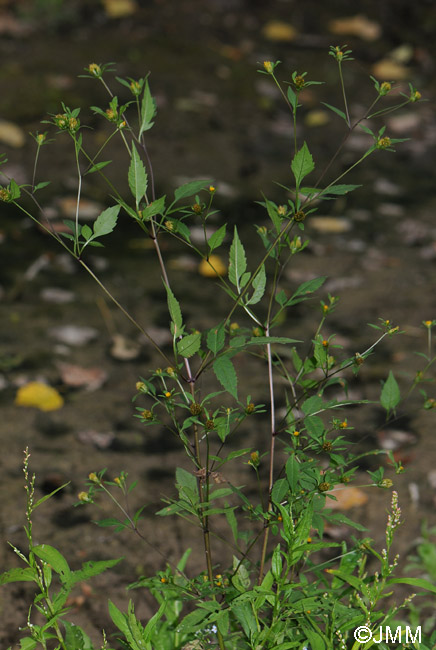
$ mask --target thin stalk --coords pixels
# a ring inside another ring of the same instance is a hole
[[[78,224],[80,201],[81,197],[82,179],[79,162],[78,154],[79,152],[77,140],[74,139],[75,149],[75,157],[78,176],[78,184],[76,205],[75,216],[75,229],[74,250],[75,256],[79,255],[79,246],[78,241],[79,235]]]
[[[78,261],[97,283],[102,290],[126,317],[148,340],[155,349],[156,349],[169,365],[172,365],[172,362],[167,355],[163,352],[159,346],[143,327],[136,321],[118,301],[88,266],[82,259],[78,258]]]
[[[266,347],[267,348],[268,370],[268,379],[270,398],[270,423],[271,427],[270,446],[269,472],[268,491],[268,514],[273,510],[271,495],[274,483],[274,467],[275,445],[276,432],[275,411],[274,385],[273,376],[273,368],[271,346],[269,342]],[[263,579],[269,534],[269,523],[267,519],[264,526],[264,534],[259,572],[258,583],[260,585]],[[269,322],[266,329],[266,336],[270,337]]]
[[[35,186],[36,172],[39,155],[41,147],[41,146],[38,142],[37,145],[37,149],[36,153],[35,158],[33,169],[32,182],[32,191]]]
[[[342,70],[341,62],[339,61],[338,60],[338,64],[341,88],[344,102],[345,111],[347,120],[348,127],[351,128],[351,122],[349,112],[347,99],[346,94],[345,87]]]

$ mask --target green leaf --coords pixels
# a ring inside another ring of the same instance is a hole
[[[296,493],[298,485],[299,465],[295,456],[296,455],[291,455],[288,459],[285,466],[287,479],[291,492]]]
[[[168,307],[172,322],[172,332],[173,336],[177,337],[181,335],[183,330],[183,320],[181,311],[179,303],[175,297],[170,287],[165,284],[165,286],[167,293],[167,297]]]
[[[193,474],[182,468],[176,468],[176,484],[178,489],[186,489],[193,492],[197,491],[197,479]]]
[[[228,275],[230,282],[240,290],[240,278],[245,273],[247,265],[246,260],[245,250],[239,238],[236,225],[234,231],[234,237],[230,249]]]
[[[38,190],[42,189],[47,186],[50,185],[51,182],[49,181],[45,182],[41,182],[34,186],[33,191],[34,192],[38,191]]]
[[[71,587],[79,582],[85,581],[95,576],[99,575],[105,571],[117,565],[124,558],[120,558],[107,560],[93,561],[89,561],[83,564],[81,569],[72,572],[70,579],[67,586]]]
[[[152,121],[156,113],[156,104],[154,99],[151,95],[149,85],[147,79],[144,86],[143,98],[141,104],[141,124],[139,134],[139,140],[143,133],[148,130],[153,126],[154,122]]]
[[[166,195],[165,195],[155,200],[144,208],[142,211],[142,217],[144,221],[149,221],[152,216],[159,214],[163,214],[165,209],[165,205]]]
[[[197,332],[192,334],[187,335],[177,342],[177,350],[180,355],[186,358],[188,358],[197,353],[200,348],[201,340],[201,333]]]
[[[93,165],[92,165],[90,169],[86,171],[84,175],[90,174],[99,171],[112,162],[113,161],[102,161]]]
[[[405,584],[420,588],[425,589],[432,592],[432,593],[436,593],[436,585],[429,581],[425,579],[421,578],[394,578],[388,580],[386,584]]]
[[[297,187],[299,187],[303,178],[309,174],[315,167],[312,157],[305,141],[301,148],[295,155],[292,161],[291,166],[292,171],[294,175]]]
[[[199,180],[186,183],[176,189],[174,193],[175,201],[177,201],[182,198],[189,197],[199,192],[204,189],[210,185],[212,181],[208,180]]]
[[[208,244],[210,251],[212,251],[217,248],[221,245],[225,237],[226,233],[226,224],[222,226],[212,234],[208,240]]]
[[[271,499],[275,504],[279,504],[285,497],[289,490],[289,485],[287,480],[283,478],[276,480],[273,487],[271,494]]]
[[[108,208],[101,213],[97,218],[93,225],[94,236],[98,237],[109,234],[113,231],[117,223],[117,219],[121,206],[117,205]]]
[[[43,544],[31,548],[34,554],[49,565],[60,577],[61,583],[68,583],[72,573],[66,560],[60,552],[55,548],[47,544]]]
[[[268,215],[272,222],[277,233],[280,233],[281,229],[282,220],[278,214],[277,207],[271,200],[265,199],[265,206],[267,210]]]
[[[65,620],[61,622],[64,626],[66,631],[65,638],[65,644],[68,650],[94,650],[90,639],[80,627],[75,624]]]
[[[341,184],[336,185],[332,185],[322,190],[320,195],[323,196],[332,194],[333,195],[344,195],[362,186],[363,185]]]
[[[38,577],[37,570],[30,567],[24,568],[14,568],[0,574],[0,585],[9,583],[25,581],[27,582],[35,581],[36,583]]]
[[[147,174],[143,163],[139,155],[133,142],[132,143],[132,150],[131,159],[128,172],[128,179],[129,187],[133,196],[135,199],[137,210],[141,199],[146,195],[148,181],[147,180]]]
[[[252,304],[257,304],[262,298],[264,294],[266,285],[266,276],[265,267],[266,266],[262,265],[259,271],[252,281],[252,285],[254,290],[252,297],[246,302],[247,305]]]
[[[348,124],[347,119],[347,118],[344,112],[337,108],[325,102],[321,102],[322,104],[338,115]]]
[[[288,86],[287,93],[287,97],[291,105],[294,112],[295,114],[295,111],[298,106],[298,99],[291,86]]]
[[[278,582],[280,578],[283,566],[282,558],[280,549],[281,547],[280,543],[278,543],[273,552],[271,563],[271,570],[274,577]]]
[[[206,341],[208,349],[215,355],[224,347],[225,339],[225,332],[224,325],[222,322],[218,327],[210,329],[208,332]]]
[[[387,379],[384,383],[382,389],[380,398],[380,402],[382,406],[388,413],[396,408],[401,399],[400,391],[396,380],[391,370]]]
[[[283,344],[285,345],[297,342],[301,342],[301,341],[285,337],[279,337],[273,336],[269,337],[265,336],[257,336],[259,337],[254,337],[245,343],[245,345],[254,345],[277,344]]]
[[[82,227],[81,234],[84,239],[87,240],[91,239],[93,235],[93,231],[91,229],[88,225],[83,225]]]
[[[300,301],[294,300],[298,297],[303,296],[303,300],[307,299],[310,294],[316,291],[323,285],[327,278],[326,276],[319,276],[303,283],[299,286],[290,299],[289,299],[286,304],[288,306]]]
[[[232,362],[227,356],[223,356],[216,359],[213,363],[213,369],[217,379],[227,392],[228,392],[236,399],[238,399],[237,394],[237,375]]]

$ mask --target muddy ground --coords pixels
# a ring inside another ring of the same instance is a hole
[[[262,192],[280,201],[276,180],[286,184],[289,165],[289,115],[256,69],[258,60],[282,59],[284,70],[307,70],[310,78],[335,81],[332,62],[326,54],[329,44],[345,41],[355,50],[357,72],[348,78],[355,114],[373,96],[366,80],[374,65],[399,46],[410,46],[403,65],[413,82],[430,100],[400,114],[398,121],[387,122],[391,135],[412,139],[398,147],[397,155],[384,151],[348,180],[366,188],[321,209],[332,221],[306,227],[311,244],[283,281],[286,289],[318,274],[330,277],[320,296],[339,295],[341,301],[328,324],[326,335],[337,332],[346,354],[362,351],[375,339],[369,324],[388,317],[405,332],[385,345],[365,366],[352,390],[359,397],[378,400],[381,382],[392,369],[405,392],[420,363],[413,351],[426,352],[426,334],[421,321],[436,318],[435,275],[436,249],[434,154],[436,140],[434,66],[431,36],[436,20],[433,3],[360,2],[361,13],[381,25],[381,36],[372,42],[351,34],[331,36],[327,21],[349,15],[348,3],[325,3],[263,2],[190,1],[175,3],[155,0],[125,18],[110,18],[102,8],[90,10],[83,2],[63,13],[40,16],[33,3],[19,3],[20,11],[5,3],[1,39],[1,116],[28,132],[37,130],[45,112],[58,113],[61,98],[70,106],[103,102],[103,94],[94,82],[75,78],[89,62],[119,61],[118,74],[134,77],[151,70],[152,89],[160,112],[149,142],[159,191],[165,193],[188,177],[214,178],[222,219],[238,226],[249,242],[251,260],[260,253],[250,227],[266,221],[257,204]],[[58,497],[35,512],[35,539],[59,547],[75,569],[85,560],[125,556],[121,565],[91,583],[92,591],[77,589],[72,614],[97,642],[99,629],[113,630],[107,611],[107,596],[125,607],[127,584],[164,566],[162,555],[175,562],[189,544],[200,558],[200,541],[177,520],[153,517],[164,494],[173,495],[174,468],[187,463],[178,446],[164,430],[144,429],[135,417],[131,400],[139,377],[162,363],[125,318],[104,300],[93,280],[69,263],[58,247],[25,218],[2,208],[0,232],[0,332],[1,392],[0,570],[19,564],[6,541],[25,547],[22,451],[28,445],[39,496],[65,482],[71,483]],[[397,478],[388,467],[387,473],[394,481],[406,519],[396,542],[403,561],[413,548],[424,519],[435,525],[435,412],[419,410],[420,398],[412,396],[386,434],[382,413],[375,407],[349,415],[355,428],[352,434],[362,449],[370,449],[384,440],[394,440],[407,471]],[[151,249],[138,244],[136,230],[124,219],[119,236],[108,238],[106,249],[90,257],[94,269],[139,322],[163,336],[167,318],[160,278]],[[89,472],[105,468],[112,478],[122,469],[139,482],[132,496],[132,507],[146,504],[143,530],[152,547],[125,532],[116,536],[96,526],[91,520],[114,512],[103,500],[100,511],[73,506]],[[228,303],[225,295],[211,303],[210,295],[218,296],[214,280],[201,277],[193,261],[170,241],[164,249],[176,293],[183,296],[184,312],[192,327],[209,328]],[[58,141],[43,157],[39,180],[54,179],[44,198],[55,218],[77,187],[68,145]],[[0,592],[0,647],[16,643],[29,606],[29,589],[20,585],[3,587]],[[14,405],[19,385],[40,379],[56,387],[66,400],[62,409],[48,413]],[[346,513],[366,523],[380,547],[389,493],[366,489],[367,503]],[[323,128],[306,124],[308,144],[322,166],[342,138],[340,121],[334,118]],[[60,363],[97,368],[108,378],[95,390],[69,387],[61,378]],[[29,143],[23,147],[3,147],[9,156],[8,171],[22,183],[32,178],[33,150]],[[285,335],[299,338],[315,328],[318,315],[316,304],[298,309],[284,325]],[[291,42],[268,39],[262,29],[271,18],[294,25],[297,34]],[[92,328],[95,337],[73,344],[56,339],[53,328],[67,325]],[[123,336],[140,351],[133,360],[117,360],[111,351],[114,333]],[[303,104],[307,116],[319,101],[340,102],[338,93],[315,85]],[[266,401],[262,379],[241,363],[240,369],[255,401]],[[242,432],[244,447],[263,448],[265,421]],[[154,607],[150,596],[138,590],[133,593],[138,615],[147,617]],[[247,485],[253,480],[248,465],[241,464],[229,469],[228,479]],[[337,169],[343,169],[367,144],[356,138],[345,150]],[[105,204],[102,187],[84,184],[85,198]],[[122,189],[127,185],[121,164],[109,172]],[[46,289],[62,289],[69,298],[65,304],[55,300]],[[110,158],[123,158],[121,147],[113,145]],[[91,145],[98,143],[101,131],[90,132]],[[4,28],[6,14],[15,28]],[[217,558],[225,557],[225,551],[218,547]]]

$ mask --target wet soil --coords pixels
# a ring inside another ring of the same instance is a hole
[[[188,466],[178,445],[165,430],[144,429],[134,417],[132,398],[138,377],[163,364],[154,351],[103,297],[97,286],[82,270],[71,266],[54,243],[22,216],[2,211],[0,253],[1,469],[0,494],[0,571],[20,564],[5,540],[25,549],[22,451],[29,446],[38,497],[67,481],[69,486],[34,514],[35,541],[56,545],[76,569],[83,561],[124,556],[122,564],[91,582],[92,591],[77,589],[72,616],[98,644],[98,629],[113,630],[107,611],[107,596],[122,607],[132,595],[139,616],[148,617],[155,604],[142,589],[126,595],[126,585],[165,566],[164,557],[176,562],[188,545],[194,549],[189,569],[194,571],[201,562],[201,541],[175,519],[154,517],[164,495],[172,495],[175,466]],[[328,35],[327,19],[349,15],[348,2],[329,3],[328,17],[323,3],[263,2],[188,1],[175,4],[157,0],[130,17],[114,20],[77,2],[77,9],[39,23],[25,2],[17,19],[28,27],[23,36],[5,35],[0,45],[3,60],[1,116],[35,132],[42,114],[58,111],[60,98],[71,106],[106,101],[96,83],[75,78],[90,61],[119,61],[118,74],[135,77],[149,70],[160,113],[149,143],[159,192],[166,193],[186,178],[209,177],[216,181],[221,218],[239,227],[253,261],[261,252],[252,234],[252,225],[266,223],[262,210],[256,204],[262,192],[280,201],[280,191],[273,181],[286,183],[289,164],[289,117],[256,70],[256,61],[281,58],[285,70],[306,69],[310,77],[333,81],[331,62],[324,52],[337,37]],[[436,138],[431,30],[436,20],[432,3],[362,2],[362,12],[382,25],[383,38],[371,43],[347,36],[356,57],[357,74],[349,77],[353,112],[372,94],[365,80],[373,63],[399,45],[412,44],[413,55],[408,64],[415,83],[431,101],[415,107],[420,118],[395,136],[412,138],[394,154],[385,153],[363,168],[348,182],[364,183],[366,188],[321,209],[337,230],[346,216],[348,227],[330,233],[306,224],[311,244],[282,282],[289,289],[318,274],[330,277],[320,296],[340,295],[340,303],[328,323],[325,336],[337,332],[345,354],[363,351],[375,338],[369,324],[388,317],[405,332],[388,343],[363,368],[352,389],[361,398],[378,400],[381,382],[392,369],[404,391],[420,364],[413,351],[426,352],[426,338],[421,322],[435,317],[436,205],[433,164]],[[398,550],[404,559],[419,535],[422,519],[436,524],[434,411],[418,410],[420,400],[412,395],[391,427],[409,432],[409,443],[398,450],[408,471],[397,478],[389,467],[386,474],[394,480],[407,521],[398,534]],[[108,239],[106,249],[89,257],[102,280],[140,323],[159,332],[168,325],[159,271],[150,248],[137,245],[137,232],[124,220],[118,235]],[[105,468],[109,478],[124,470],[139,483],[132,495],[132,509],[146,504],[142,529],[150,544],[142,543],[131,533],[112,534],[108,529],[96,527],[92,520],[115,514],[103,500],[98,511],[73,506],[89,472]],[[177,295],[183,296],[185,318],[192,327],[207,328],[228,304],[225,295],[219,300],[214,280],[203,278],[178,246],[168,241],[163,248]],[[19,639],[18,626],[26,624],[30,589],[23,583],[0,590],[0,645],[5,648]],[[43,160],[40,180],[54,179],[46,194],[49,205],[75,192],[75,177],[67,145],[58,142]],[[65,406],[51,414],[15,406],[14,399],[20,382],[44,379],[64,394]],[[366,523],[380,547],[390,493],[367,490],[368,503],[347,513]],[[362,449],[373,449],[384,426],[382,413],[374,406],[350,415],[354,439]],[[96,391],[69,388],[60,379],[59,361],[105,370],[108,380]],[[327,129],[307,128],[307,140],[321,168],[342,138],[341,125],[332,120]],[[315,329],[318,315],[316,303],[299,308],[283,325],[284,334],[299,339]],[[50,334],[53,327],[64,325],[95,327],[96,339],[76,346],[61,344]],[[292,43],[271,42],[262,35],[262,27],[270,17],[293,23],[299,35]],[[28,148],[6,149],[9,157],[8,170],[21,182],[31,179],[33,160]],[[110,352],[114,332],[140,345],[140,356],[130,361],[115,360]],[[267,401],[263,381],[242,361],[239,368],[255,401]],[[263,420],[241,433],[244,447],[264,448]],[[230,465],[225,478],[241,485],[253,482],[248,465]],[[43,301],[41,294],[48,286],[72,292],[72,301],[64,304]],[[326,89],[306,96],[304,111],[308,113],[319,98],[330,103],[341,100]],[[337,169],[343,169],[363,144],[357,138],[346,148]],[[103,188],[85,183],[84,196],[105,203]],[[118,186],[127,187],[122,164],[109,173]],[[109,153],[111,159],[122,160],[122,148],[114,144]],[[224,564],[229,552],[218,545],[216,555]],[[100,130],[89,134],[93,145],[101,141]],[[97,125],[88,111],[89,125]]]

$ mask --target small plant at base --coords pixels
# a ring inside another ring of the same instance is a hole
[[[352,121],[341,66],[350,59],[350,50],[337,46],[329,52],[337,62],[344,109],[325,105],[347,124],[343,142],[312,184],[305,179],[317,169],[307,142],[298,142],[299,92],[318,82],[310,81],[305,73],[292,72],[286,93],[276,75],[279,62],[265,61],[260,73],[268,75],[278,87],[293,117],[291,179],[280,205],[265,197],[261,203],[269,223],[256,228],[263,251],[251,268],[237,225],[232,232],[227,268],[216,263],[216,251],[226,244],[227,227],[224,223],[211,234],[206,227],[217,191],[211,179],[190,181],[175,189],[173,197],[157,196],[145,135],[154,123],[156,109],[147,78],[118,80],[132,95],[131,101],[121,105],[105,79],[111,65],[90,63],[84,76],[102,84],[109,94],[109,106],[91,108],[113,131],[94,156],[86,150],[78,110],[65,106],[47,122],[71,140],[77,176],[77,205],[75,218],[65,222],[70,231],[59,234],[20,203],[21,193],[33,197],[45,184],[35,184],[36,164],[31,187],[17,184],[12,178],[0,192],[0,199],[16,206],[50,234],[94,279],[111,300],[153,345],[163,364],[136,383],[136,416],[145,426],[164,425],[185,452],[192,469],[176,468],[176,497],[167,499],[158,516],[178,516],[200,531],[204,552],[204,571],[191,577],[187,570],[188,550],[177,563],[135,582],[134,588],[147,588],[157,601],[157,612],[143,627],[130,604],[126,614],[109,602],[110,614],[121,635],[121,646],[134,650],[185,650],[207,646],[230,650],[307,648],[325,650],[336,646],[358,650],[361,646],[353,637],[353,628],[388,624],[404,604],[381,612],[380,605],[394,583],[414,583],[395,576],[398,560],[390,557],[393,537],[401,517],[395,491],[387,524],[385,549],[379,554],[370,539],[335,542],[325,539],[325,525],[344,524],[362,533],[366,528],[330,507],[335,491],[353,480],[360,458],[381,453],[377,449],[356,456],[347,437],[354,424],[340,412],[350,405],[364,405],[366,400],[331,398],[331,388],[344,390],[383,339],[399,334],[399,328],[386,318],[374,326],[378,338],[364,350],[345,357],[334,337],[325,335],[326,322],[338,301],[331,295],[320,303],[319,318],[314,334],[302,342],[288,336],[282,322],[295,306],[314,297],[327,278],[315,277],[286,292],[280,284],[284,270],[309,244],[304,238],[305,225],[321,201],[343,196],[360,186],[342,183],[344,177],[371,156],[389,151],[402,140],[386,136],[384,127],[375,132],[361,122],[421,99],[415,88],[400,104],[378,109],[376,105],[390,94],[391,84],[374,82],[376,96],[362,116]],[[89,246],[102,246],[101,239],[115,230],[120,214],[126,214],[152,243],[163,281],[162,292],[167,304],[172,348],[168,354],[119,302],[85,261]],[[213,274],[229,299],[228,308],[220,320],[202,332],[188,321],[174,289],[160,242],[169,236],[188,247]],[[89,474],[87,489],[79,494],[79,505],[96,504],[101,495],[110,499],[123,515],[99,523],[118,532],[128,528],[150,544],[140,529],[142,508],[131,514],[128,499],[133,486],[123,472],[110,482],[102,471]],[[79,222],[83,175],[98,173],[108,184],[114,204],[103,211],[90,227]],[[124,198],[103,173],[110,161],[100,159],[108,140],[120,136],[130,159],[127,176],[131,197]],[[373,139],[368,149],[347,169],[323,184],[350,134],[360,126]],[[62,608],[64,592],[74,583],[74,574],[56,549],[32,547],[30,526],[29,558],[21,556],[26,562],[43,561],[59,574],[61,591],[56,598]],[[244,354],[258,363],[265,380],[265,405],[252,398],[245,380],[239,382],[235,358]],[[235,485],[225,476],[225,465],[240,462],[256,476],[257,496],[251,501],[242,487]],[[391,371],[381,388],[379,403],[390,419],[401,401],[400,387]],[[230,447],[238,432],[249,426],[264,426],[263,413],[268,413],[262,448]],[[390,489],[394,484],[383,467],[368,473],[370,487]],[[428,374],[435,360],[431,346],[432,321],[425,321],[429,349],[419,382],[414,377],[410,391]],[[226,544],[234,558],[227,564],[215,554],[214,539]],[[57,619],[64,621],[63,611],[54,610],[57,618],[50,618],[62,650],[66,642]],[[214,387],[207,395],[200,388],[200,380],[208,372]],[[200,223],[204,241],[192,240],[190,224]],[[287,402],[284,412],[279,412],[277,394],[279,381]],[[46,641],[29,629],[29,650]],[[381,568],[372,574],[367,570],[367,558],[375,558]],[[226,536],[213,523],[220,517],[229,528]],[[88,639],[83,637],[73,650],[90,650]],[[33,580],[48,571],[31,565]],[[21,579],[18,574],[3,574],[3,583]],[[38,585],[50,603],[45,577]],[[432,590],[432,583],[420,580],[418,587]],[[37,152],[47,139],[36,136]],[[241,325],[232,320],[237,310]],[[423,395],[425,409],[431,398]]]

